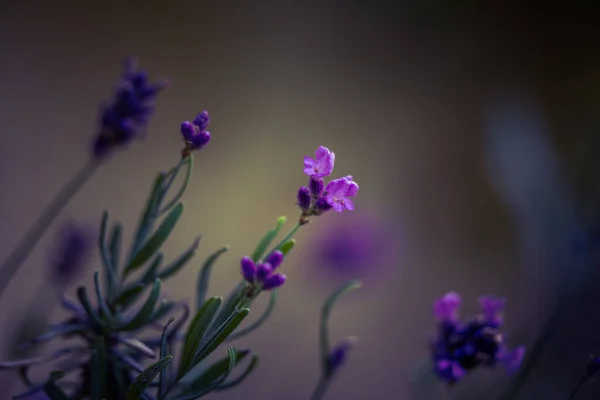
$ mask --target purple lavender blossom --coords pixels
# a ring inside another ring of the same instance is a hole
[[[251,258],[246,256],[241,259],[241,273],[245,280],[252,285],[253,288],[257,287],[263,290],[271,290],[284,284],[287,278],[284,274],[274,272],[277,267],[283,262],[283,253],[279,252],[273,252],[267,259],[275,263],[275,267],[268,262],[254,263]]]
[[[93,232],[89,227],[77,225],[73,223],[66,223],[57,234],[57,244],[51,257],[51,279],[61,284],[66,284],[81,273],[82,269],[91,257],[95,241]]]
[[[112,103],[104,105],[101,110],[100,131],[93,144],[93,157],[99,159],[109,155],[115,148],[127,146],[134,139],[144,137],[145,129],[154,111],[153,102],[160,91],[165,87],[165,83],[151,84],[145,72],[137,70],[137,66],[135,60],[126,60],[125,69],[122,82],[116,93]]]
[[[355,346],[356,342],[356,338],[348,337],[343,340],[330,351],[329,356],[327,361],[329,373],[331,375],[335,374],[343,365],[346,361],[348,356],[349,351]]]
[[[304,157],[304,173],[312,177],[318,178],[322,178],[330,175],[334,167],[335,158],[335,154],[325,147],[319,146],[315,153],[315,158],[307,157],[309,156]]]
[[[455,384],[469,371],[473,370],[482,365],[493,366],[499,363],[504,364],[508,373],[512,374],[519,368],[524,356],[525,348],[521,346],[509,351],[504,342],[500,331],[502,319],[499,314],[504,306],[504,299],[500,299],[490,296],[482,296],[479,301],[482,308],[482,314],[471,319],[468,323],[461,324],[458,319],[458,312],[461,302],[460,296],[454,292],[450,292],[434,302],[433,311],[438,323],[438,334],[436,339],[431,343],[432,355],[438,377],[449,384]]]
[[[354,210],[354,204],[348,197],[354,196],[358,193],[359,187],[357,183],[347,178],[340,178],[332,181],[326,186],[325,190],[327,193],[326,197],[328,204],[332,206],[335,211],[342,212],[344,209],[349,210]]]
[[[207,145],[210,141],[210,133],[206,130],[210,121],[210,117],[207,111],[204,111],[195,118],[193,122],[187,121],[183,122],[181,126],[181,132],[184,142],[186,143],[187,151],[199,150]]]

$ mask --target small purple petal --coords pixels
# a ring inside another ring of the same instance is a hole
[[[283,253],[279,250],[276,250],[268,256],[268,258],[264,261],[269,264],[270,264],[273,270],[277,269],[281,264],[283,261],[284,257]]]
[[[501,298],[497,298],[493,296],[483,296],[479,298],[479,303],[482,309],[485,321],[498,326],[502,323],[502,319],[500,314],[503,310],[505,305],[505,299]]]
[[[513,350],[504,354],[499,357],[501,361],[505,364],[508,374],[513,374],[517,371],[521,364],[524,357],[525,351],[525,346],[519,346]]]
[[[257,270],[256,266],[250,257],[245,256],[241,260],[241,271],[242,275],[246,281],[252,283],[256,278],[257,274]]]
[[[458,320],[458,310],[461,304],[461,299],[459,295],[454,292],[450,292],[445,295],[439,299],[435,301],[433,309],[434,314],[440,321],[455,322]]]
[[[262,288],[264,289],[262,290],[269,290],[282,286],[285,282],[287,278],[286,275],[284,275],[279,273],[275,273],[267,278],[264,283]]]
[[[304,157],[304,173],[310,176],[317,178],[321,178],[330,175],[333,169],[334,165],[335,158],[335,154],[328,149],[322,146],[320,146],[315,153],[315,158],[313,159],[309,157]]]
[[[261,263],[258,265],[257,272],[257,279],[261,282],[265,282],[267,278],[271,275],[273,269],[271,265],[267,263]]]

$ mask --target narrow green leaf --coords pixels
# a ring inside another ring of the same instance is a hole
[[[182,203],[180,203],[170,211],[156,231],[138,251],[125,269],[125,277],[140,267],[145,263],[160,249],[171,233],[182,214],[184,208]]]
[[[120,295],[114,302],[114,307],[124,310],[133,304],[139,297],[145,289],[146,285],[142,283],[137,283],[123,290],[123,291]]]
[[[230,246],[226,245],[216,251],[207,258],[202,266],[198,277],[197,288],[197,309],[201,308],[205,300],[208,289],[211,271],[218,258],[226,252],[227,252]]]
[[[110,262],[113,268],[116,277],[119,267],[119,262],[121,255],[122,229],[122,223],[115,223],[112,229],[109,241],[109,248]]]
[[[158,373],[163,369],[168,366],[171,361],[172,361],[173,357],[169,355],[163,358],[156,363],[152,364],[147,368],[139,375],[135,379],[132,383],[128,390],[126,400],[140,400],[143,394],[146,389],[152,382]]]
[[[222,297],[213,297],[205,302],[203,306],[198,311],[191,323],[185,338],[182,354],[182,359],[178,376],[181,377],[190,369],[195,365],[194,359],[198,352],[208,329],[212,322],[222,302]]]
[[[159,388],[158,397],[162,398],[166,391],[169,383],[168,368],[163,368],[165,369],[161,369],[159,377]],[[176,318],[171,317],[167,322],[163,328],[163,331],[161,336],[160,349],[160,355],[161,359],[167,356],[167,335],[166,333],[169,326]]]
[[[193,364],[196,364],[201,361],[214,351],[220,344],[224,342],[227,338],[239,325],[247,316],[250,311],[247,307],[234,312],[230,316],[216,331],[203,345],[199,352],[196,355]]]
[[[214,390],[218,391],[222,391],[230,389],[242,383],[251,373],[255,369],[258,364],[259,360],[259,355],[253,355],[245,371],[237,378],[230,380],[232,381],[222,383],[222,384]]]
[[[95,271],[94,276],[94,282],[96,295],[98,304],[106,322],[106,325],[110,328],[115,325],[115,320],[108,306],[101,290],[99,278],[99,271]]]
[[[189,390],[206,388],[210,386],[213,382],[221,377],[227,372],[230,360],[229,353],[227,356],[222,358],[205,370],[200,371],[199,376],[193,377],[188,376],[195,371],[190,371],[186,377],[184,378],[186,382],[189,382],[189,386],[185,389],[185,393]],[[251,352],[248,350],[238,350],[235,361],[235,367]]]
[[[146,302],[139,311],[132,319],[129,323],[125,324],[121,329],[124,330],[134,330],[142,326],[148,322],[153,314],[154,308],[158,299],[160,295],[161,285],[161,281],[158,279],[156,279],[150,294]]]
[[[171,301],[167,299],[163,299],[158,306],[151,317],[150,320],[155,322],[166,316],[168,314],[172,312],[175,307],[178,303],[174,301]]]
[[[283,225],[286,222],[286,218],[282,216],[278,218],[276,227],[273,229],[268,231],[259,243],[253,253],[251,257],[254,262],[258,262],[264,254],[269,246],[278,234],[280,231]]]
[[[186,190],[190,182],[193,169],[193,156],[189,155],[191,156],[185,158],[178,166],[176,170],[172,175],[166,188],[165,187],[164,195],[167,192],[176,176],[179,171],[180,166],[185,163],[187,167],[186,170],[186,175],[183,182],[181,187],[172,199],[163,208],[159,210],[157,214],[160,216],[168,211],[178,202],[179,202]]]
[[[296,243],[296,241],[295,239],[291,239],[281,245],[279,249],[284,255],[285,256],[286,255],[292,250]]]
[[[128,263],[133,259],[146,240],[151,230],[156,218],[156,213],[159,206],[162,194],[162,190],[165,179],[165,173],[160,172],[155,179],[154,183],[147,201],[145,209],[140,219],[133,241],[131,251],[130,251]]]
[[[158,277],[158,270],[163,260],[165,254],[160,250],[140,280],[142,283],[147,284],[153,282]]]
[[[282,246],[291,240],[296,233],[296,232],[304,225],[299,223],[294,226],[294,227],[278,244],[274,246],[270,253],[265,257],[265,259],[269,257],[273,252],[277,250],[281,250]]]
[[[216,380],[210,381],[208,385],[205,385],[203,379],[204,375],[200,378],[201,382],[194,382],[189,389],[176,398],[176,400],[192,400],[197,399],[213,391],[221,385],[229,375],[234,368],[237,361],[237,350],[234,348],[227,348],[228,355],[226,361],[225,367]],[[206,372],[210,372],[210,370]]]
[[[53,381],[48,381],[44,386],[43,390],[46,395],[52,400],[69,400],[69,398],[65,392]]]
[[[114,267],[111,261],[109,251],[106,245],[106,233],[108,222],[109,215],[107,211],[104,211],[102,216],[101,223],[99,239],[99,250],[101,257],[102,263],[107,277],[106,284],[106,290],[109,296],[110,297],[116,288],[116,277]]]
[[[330,351],[330,347],[328,329],[328,323],[332,308],[342,295],[351,290],[360,288],[362,284],[358,281],[352,281],[339,287],[327,298],[322,307],[321,313],[320,332],[320,344],[322,365],[324,376],[328,376],[330,373],[328,360]]]
[[[240,303],[244,298],[244,293],[246,286],[246,281],[242,279],[234,288],[230,293],[227,298],[224,305],[219,311],[212,325],[209,329],[208,335],[211,337],[215,330],[223,324],[238,307]]]
[[[163,280],[164,280],[174,275],[182,269],[193,257],[199,245],[200,238],[196,238],[192,245],[183,253],[176,259],[168,265],[160,272],[158,276]]]
[[[270,295],[269,302],[263,313],[259,319],[245,328],[233,333],[229,336],[228,341],[235,340],[240,338],[250,333],[258,328],[269,318],[273,311],[275,307],[278,293],[278,288],[271,290]]]
[[[83,286],[78,288],[77,293],[79,299],[86,312],[87,316],[89,317],[93,324],[97,325],[97,327],[104,328],[104,325],[97,314],[92,307],[85,287]]]

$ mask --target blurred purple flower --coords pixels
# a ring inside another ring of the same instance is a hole
[[[333,170],[334,166],[335,158],[335,154],[331,151],[325,147],[319,146],[315,153],[315,157],[314,159],[308,156],[304,157],[304,173],[312,177],[318,178],[322,178],[331,174]]]
[[[514,373],[519,367],[524,357],[525,347],[521,346],[509,351],[504,342],[500,329],[501,320],[499,314],[504,306],[504,299],[500,299],[490,296],[482,296],[479,301],[482,308],[482,314],[474,317],[467,323],[461,324],[458,319],[458,311],[461,301],[460,296],[456,293],[450,292],[434,302],[433,312],[438,322],[438,334],[431,344],[432,357],[435,364],[434,370],[438,377],[449,384],[455,384],[469,371],[483,365],[492,366],[503,362],[509,374]]]
[[[90,227],[79,225],[71,222],[64,225],[58,232],[56,245],[51,256],[51,277],[56,283],[65,284],[78,276],[81,272],[91,257],[95,241],[94,231]]]
[[[122,82],[116,93],[112,103],[103,105],[101,109],[100,126],[100,131],[93,143],[93,157],[102,158],[108,155],[116,148],[126,146],[133,140],[137,138],[143,138],[146,127],[154,111],[153,102],[160,91],[165,87],[165,83],[151,84],[145,72],[137,70],[136,61],[130,59],[125,62],[125,69]]]
[[[356,342],[356,338],[352,337],[348,337],[343,340],[330,351],[329,356],[327,361],[329,374],[332,375],[336,373],[344,364],[347,360],[348,354],[353,347],[355,346]]]
[[[201,149],[209,143],[211,138],[210,133],[206,130],[210,121],[210,117],[207,111],[204,111],[195,118],[193,122],[187,121],[183,122],[181,126],[181,132],[183,139],[186,144],[188,152]]]

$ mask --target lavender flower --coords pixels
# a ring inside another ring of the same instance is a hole
[[[251,258],[246,256],[241,259],[241,273],[244,278],[251,286],[250,293],[256,294],[261,290],[271,290],[281,286],[285,283],[287,277],[283,274],[275,272],[276,268],[283,262],[283,253],[279,251],[275,251],[264,262],[256,264]]]
[[[57,245],[52,256],[51,272],[51,278],[57,282],[63,284],[67,283],[79,275],[81,271],[92,255],[92,251],[94,244],[94,233],[89,227],[77,225],[73,223],[68,223],[62,227],[57,236]]]
[[[481,365],[493,366],[499,363],[504,364],[509,374],[514,373],[519,367],[523,359],[525,348],[520,346],[510,352],[504,343],[500,330],[501,319],[499,315],[504,306],[504,300],[495,298],[491,296],[483,296],[479,300],[483,312],[464,325],[458,321],[458,312],[461,302],[460,296],[454,292],[450,292],[434,302],[433,310],[435,316],[439,322],[437,338],[431,344],[432,354],[435,366],[435,372],[439,378],[450,384],[458,382],[467,372],[476,368]]]
[[[336,346],[330,351],[328,359],[328,370],[330,375],[334,374],[343,366],[347,359],[349,351],[355,346],[356,342],[356,338],[352,337],[348,337],[343,340]]]
[[[210,122],[210,117],[207,111],[202,111],[192,122],[188,121],[183,122],[181,126],[181,132],[183,140],[186,144],[186,152],[188,153],[195,150],[198,150],[206,146],[210,141],[210,133],[206,130]]]
[[[304,157],[304,172],[305,174],[315,178],[322,178],[330,175],[334,167],[335,158],[335,154],[331,151],[325,147],[319,146],[315,153],[315,158],[307,157],[309,156]]]
[[[354,210],[354,205],[352,201],[349,197],[353,197],[358,193],[359,187],[350,175],[342,178],[335,179],[329,183],[326,187],[322,178],[331,174],[334,164],[335,154],[325,147],[320,146],[315,153],[315,158],[307,157],[304,158],[304,173],[310,176],[308,187],[303,186],[299,189],[297,197],[299,206],[302,210],[302,214],[300,220],[301,225],[307,223],[310,216],[319,216],[333,208],[336,212],[342,212],[344,209],[349,210]]]
[[[165,87],[165,83],[151,84],[145,72],[137,70],[135,60],[128,60],[125,64],[125,69],[122,82],[116,93],[112,103],[104,105],[101,110],[100,131],[93,144],[93,157],[99,159],[108,155],[116,148],[126,146],[134,139],[143,137],[145,129],[154,111],[153,102],[160,91]]]

